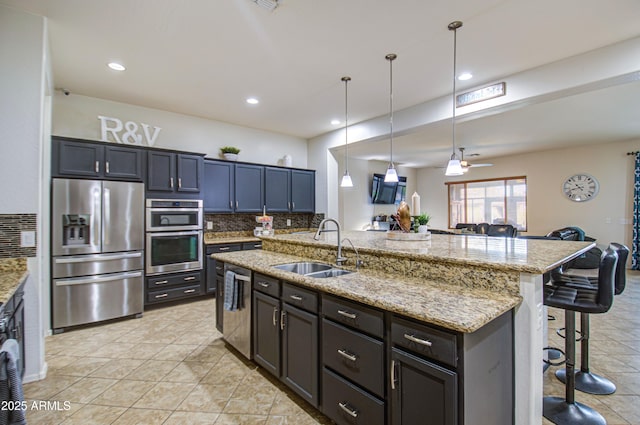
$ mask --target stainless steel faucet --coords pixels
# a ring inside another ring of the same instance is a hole
[[[324,229],[325,222],[331,222],[335,223],[337,230],[337,249],[336,264],[341,265],[348,259],[342,256],[341,233],[341,228],[339,223],[337,220],[330,218],[326,218],[321,221],[317,231],[314,236],[314,240],[319,240],[321,233],[328,231]]]
[[[356,257],[356,263],[355,261],[356,270],[359,270],[360,267],[364,265],[364,264],[363,260],[360,259],[358,251],[352,242],[349,238],[344,238],[342,242],[347,241],[348,241],[355,253]]]

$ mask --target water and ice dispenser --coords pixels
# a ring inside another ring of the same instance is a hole
[[[91,232],[90,225],[90,214],[63,214],[62,218],[63,234],[63,246],[67,246],[90,245],[90,236]]]

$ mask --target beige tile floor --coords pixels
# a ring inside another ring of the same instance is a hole
[[[83,424],[154,425],[203,424],[232,425],[248,424],[283,425],[329,424],[328,420],[253,365],[236,356],[226,348],[214,325],[215,305],[212,299],[146,311],[143,318],[118,321],[110,324],[71,331],[46,338],[46,357],[49,368],[47,379],[24,385],[29,409],[26,415],[30,424]],[[617,393],[607,396],[593,396],[577,393],[577,400],[589,404],[603,414],[609,424],[640,424],[640,273],[630,272],[627,290],[615,299],[614,307],[608,314],[592,316],[591,370],[615,380],[618,385]],[[545,374],[545,394],[564,395],[564,386],[552,375],[556,368],[550,368]],[[563,315],[561,311],[552,312],[559,320],[550,323],[551,328],[562,327]],[[561,346],[563,341],[553,334],[550,344]],[[34,401],[49,401],[34,410]]]

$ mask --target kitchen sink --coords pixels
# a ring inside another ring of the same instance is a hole
[[[351,271],[342,269],[332,268],[332,269],[321,271],[306,274],[306,276],[310,277],[319,278],[324,278],[335,277],[347,274],[354,273]]]
[[[322,271],[326,271],[332,269],[332,266],[328,264],[311,262],[299,262],[295,263],[291,263],[272,266],[278,269],[299,274],[304,275],[311,273]]]
[[[352,273],[351,271],[335,268],[328,264],[312,262],[299,262],[295,263],[291,263],[276,265],[272,267],[286,271],[306,276],[317,278],[326,278],[339,276]]]

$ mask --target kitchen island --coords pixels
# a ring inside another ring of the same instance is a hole
[[[513,310],[513,341],[515,385],[514,404],[515,424],[541,424],[543,385],[542,381],[541,362],[544,337],[544,310],[542,298],[543,274],[589,250],[595,244],[588,242],[579,242],[518,239],[460,235],[432,235],[429,240],[419,242],[388,240],[383,232],[344,232],[340,239],[349,238],[365,265],[356,273],[325,279],[317,279],[275,269],[273,265],[296,261],[311,260],[335,264],[338,235],[334,232],[323,233],[318,241],[313,239],[314,233],[278,235],[263,238],[263,250],[213,255],[217,259],[306,286],[459,332],[470,333],[482,328],[508,311]],[[349,258],[343,268],[355,270],[356,255],[350,243],[343,245],[343,256]]]

